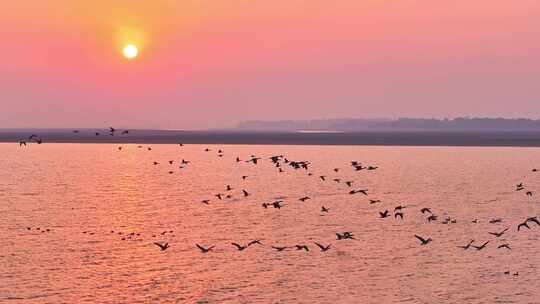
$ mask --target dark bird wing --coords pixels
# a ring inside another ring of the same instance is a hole
[[[256,244],[262,245],[263,244],[259,241],[261,240],[254,240],[250,242],[249,241],[248,246],[250,246]]]
[[[161,244],[156,242],[153,243],[157,246],[160,247],[161,250],[164,250],[168,248],[168,243]]]
[[[526,220],[529,221],[536,223],[538,225],[540,225],[540,223],[536,217],[532,217]]]
[[[200,249],[200,250],[204,252],[205,251],[206,251],[208,250],[198,244],[195,245]]]
[[[239,250],[243,248],[243,246],[239,244],[235,243],[232,243],[230,244],[238,248]]]
[[[427,242],[425,241],[427,240],[421,237],[422,236],[415,235],[415,237],[423,243]]]
[[[316,242],[313,243],[316,244],[321,250],[325,250],[326,247]]]
[[[323,251],[327,250],[329,249],[331,245],[325,246],[319,243],[315,242],[314,243]]]

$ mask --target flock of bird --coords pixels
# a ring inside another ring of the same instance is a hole
[[[287,167],[293,170],[304,170],[308,176],[315,176],[310,170],[312,163],[306,160],[292,160],[282,155],[274,155],[267,159],[279,173],[285,172]],[[322,182],[333,182],[337,184],[345,184],[350,189],[344,194],[355,195],[359,194],[368,198],[370,205],[379,205],[383,201],[371,197],[367,188],[353,188],[354,181],[337,177],[330,179],[327,174],[316,176]],[[480,241],[469,239],[465,245],[456,245],[456,247],[465,250],[474,249],[478,251],[484,250],[493,242],[511,231],[511,227],[505,227],[502,231],[487,232],[494,238]],[[378,210],[378,218],[383,220],[392,216],[397,220],[405,220],[405,210],[412,207],[399,205],[391,209]],[[200,200],[203,205],[210,205],[214,200],[221,201],[233,198],[233,187],[225,184],[224,191],[211,194],[207,197]],[[515,231],[520,232],[525,229],[529,230],[540,225],[540,221],[536,215],[525,219],[515,226]],[[274,245],[269,247],[278,252],[289,250],[304,251],[310,251],[311,245],[305,243],[289,245]],[[230,242],[229,246],[234,250],[243,251],[253,246],[264,246],[261,240],[257,239],[244,243]],[[439,221],[438,215],[429,207],[423,207],[417,211],[424,216],[427,223]],[[366,165],[359,161],[351,161],[350,166],[353,171],[375,171],[379,166]],[[286,207],[285,201],[283,199],[260,203],[263,209],[273,208],[279,210]],[[262,157],[252,155],[243,161],[239,156],[234,159],[235,164],[242,162],[256,166],[263,161]],[[177,162],[171,159],[165,162],[155,161],[151,164],[158,166],[164,163],[173,166],[176,162],[181,169],[191,164],[189,160],[183,159]],[[336,236],[335,241],[356,240],[352,231],[334,232]],[[420,246],[427,246],[435,241],[429,236],[423,236],[416,234],[411,234]],[[141,236],[141,232],[132,232],[128,233],[111,230],[110,234],[118,234],[124,240],[134,239]],[[523,181],[515,186],[515,192],[524,192],[526,196],[530,197],[534,196],[534,192],[527,187]],[[196,243],[192,246],[204,254],[211,253],[217,245],[203,245]],[[322,252],[328,252],[334,244],[324,244],[317,242],[312,243]],[[165,251],[171,247],[170,243],[156,241],[152,243],[161,251]],[[28,141],[39,144],[43,142],[41,138],[34,134],[28,137]],[[439,223],[444,224],[456,224],[458,219],[446,217]],[[504,242],[497,245],[496,249],[512,250],[511,244]],[[167,234],[171,234],[175,231],[170,230],[151,235],[154,239]],[[26,227],[27,230],[33,230],[42,233],[50,232],[50,229]],[[311,199],[310,195],[297,198],[298,202],[303,203]],[[109,136],[115,136],[119,131],[112,127],[108,129]],[[245,198],[251,195],[249,191],[241,188],[241,196]],[[490,224],[502,223],[502,219],[497,218],[489,220]],[[329,213],[331,209],[323,205],[320,210],[321,213]],[[217,149],[217,157],[223,157],[225,152],[221,149]],[[343,168],[333,168],[334,175],[342,172]],[[19,146],[26,146],[27,140],[21,140]],[[94,235],[94,232],[83,231],[84,234]],[[123,130],[120,134],[129,134],[129,130]],[[248,175],[241,175],[242,180],[248,179]],[[206,148],[203,152],[211,152],[211,148]],[[531,170],[533,173],[540,171],[536,168]],[[100,136],[101,132],[95,132],[96,136]],[[476,218],[471,223],[479,223]],[[118,150],[122,151],[122,146],[118,146]],[[72,132],[79,133],[79,129]],[[137,148],[144,148],[140,144]],[[151,146],[146,149],[152,151]],[[175,171],[167,171],[171,174]],[[510,274],[509,270],[504,274]],[[512,275],[518,275],[517,271]],[[182,147],[182,143],[177,144]]]

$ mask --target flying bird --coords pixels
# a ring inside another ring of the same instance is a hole
[[[289,247],[283,246],[284,247],[276,246],[271,246],[272,248],[278,251],[278,252],[283,251]]]
[[[499,232],[490,232],[488,233],[497,237],[501,237],[509,228],[504,229],[503,231]]]
[[[337,239],[337,240],[348,239],[355,239],[353,234],[350,232],[343,232],[342,234],[338,233],[336,233]]]
[[[247,245],[247,247],[251,246],[252,245],[258,244],[259,245],[264,245],[259,241],[261,240],[252,240],[254,241],[250,241]]]
[[[526,222],[533,222],[540,226],[540,221],[536,218],[538,217],[531,217],[527,219]]]
[[[196,247],[199,248],[202,253],[207,253],[211,251],[215,246],[210,246],[212,247],[205,248],[198,244],[196,244]]]
[[[505,244],[507,243],[503,244],[502,244],[497,247],[498,249],[505,248],[509,250],[511,250],[511,246],[510,248],[509,244]]]
[[[281,209],[282,206],[283,208],[283,205],[281,203],[284,201],[276,201],[272,203],[272,205],[274,208]]]
[[[421,209],[421,213],[424,214],[427,212],[431,214],[432,214],[432,212],[430,208],[425,207]]]
[[[302,250],[309,251],[309,250],[308,246],[304,245],[295,245],[297,251],[298,250]]]
[[[331,244],[330,244],[326,246],[323,245],[319,243],[315,242],[314,243],[322,250],[320,251],[325,252],[329,250],[331,246]]]
[[[524,227],[528,229],[530,229],[530,228],[527,223],[527,221],[526,221],[522,223],[520,223],[517,227],[517,231],[520,231],[522,227]]]
[[[421,245],[426,245],[432,241],[432,239],[430,238],[425,239],[422,237],[417,235],[413,235],[421,242]]]
[[[471,246],[475,248],[479,251],[485,248],[490,241],[486,241],[486,242],[479,246],[475,246],[473,245]]]
[[[469,249],[472,244],[473,244],[474,240],[471,240],[467,245],[463,246],[458,246],[458,247],[463,249],[465,250]]]
[[[352,195],[357,193],[361,193],[367,196],[368,195],[367,191],[369,190],[365,190],[361,189],[363,190],[352,190],[348,193]]]
[[[244,246],[236,243],[232,243],[230,244],[236,247],[238,251],[242,251],[246,249],[247,247],[248,246]]]
[[[161,243],[154,242],[155,245],[159,247],[161,251],[165,251],[166,250],[170,247],[168,243],[161,244]]]

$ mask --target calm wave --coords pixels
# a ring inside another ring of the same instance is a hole
[[[48,144],[19,147],[15,144],[0,144],[0,233],[0,302],[19,303],[539,303],[540,228],[532,224],[530,230],[516,231],[517,224],[529,217],[539,215],[540,174],[530,170],[540,166],[540,150],[532,148],[482,148],[331,146],[264,146],[152,145],[152,151],[132,145],[90,144]],[[311,161],[310,170],[295,170],[284,164],[282,174],[268,159],[271,155],[283,154],[290,160]],[[403,204],[404,219],[379,218],[379,211],[392,210]],[[287,250],[279,253],[270,246],[290,246],[306,243],[311,251]],[[349,164],[353,159],[379,168],[372,171],[355,171]],[[479,244],[491,240],[483,251],[458,249],[473,239]],[[238,252],[230,242],[243,244],[259,238],[263,243]],[[353,189],[368,189],[369,196],[348,194],[347,180],[354,181]],[[514,189],[520,181],[536,194],[530,198]],[[439,219],[430,223],[419,210],[428,206]],[[283,209],[263,208],[261,203],[283,199]],[[237,156],[246,161],[253,154],[263,158],[258,165],[235,161]],[[335,233],[352,231],[356,240],[337,240]],[[434,239],[427,246],[420,246],[415,234]],[[217,246],[210,252],[202,255],[196,245]],[[333,244],[328,252],[321,252],[314,243]],[[169,242],[169,250],[160,251],[154,242]],[[215,193],[231,193],[232,199],[217,200]],[[501,231],[510,228],[502,237],[496,238],[488,233]],[[512,250],[496,248],[503,243],[509,243]],[[455,219],[457,223],[442,224],[446,217]],[[181,158],[192,162],[179,169]],[[311,196],[305,203],[297,200],[302,196]],[[217,149],[224,149],[223,157],[217,157]],[[502,222],[490,224],[490,220],[499,218]],[[370,199],[379,199],[380,203],[370,204]],[[329,213],[321,212],[322,205],[329,209]],[[242,188],[251,194],[244,198]],[[208,206],[200,202],[209,198]]]

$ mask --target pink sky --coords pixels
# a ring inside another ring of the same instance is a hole
[[[102,127],[111,125],[129,128],[200,128],[229,127],[242,120],[260,119],[264,120],[330,118],[490,116],[540,118],[540,0],[507,1],[491,0],[392,1],[374,0],[275,0],[269,1],[237,0],[132,1],[93,0],[22,0],[3,3],[0,7],[0,128],[37,127]],[[140,56],[131,62],[121,56],[121,47],[130,41],[140,47]]]

